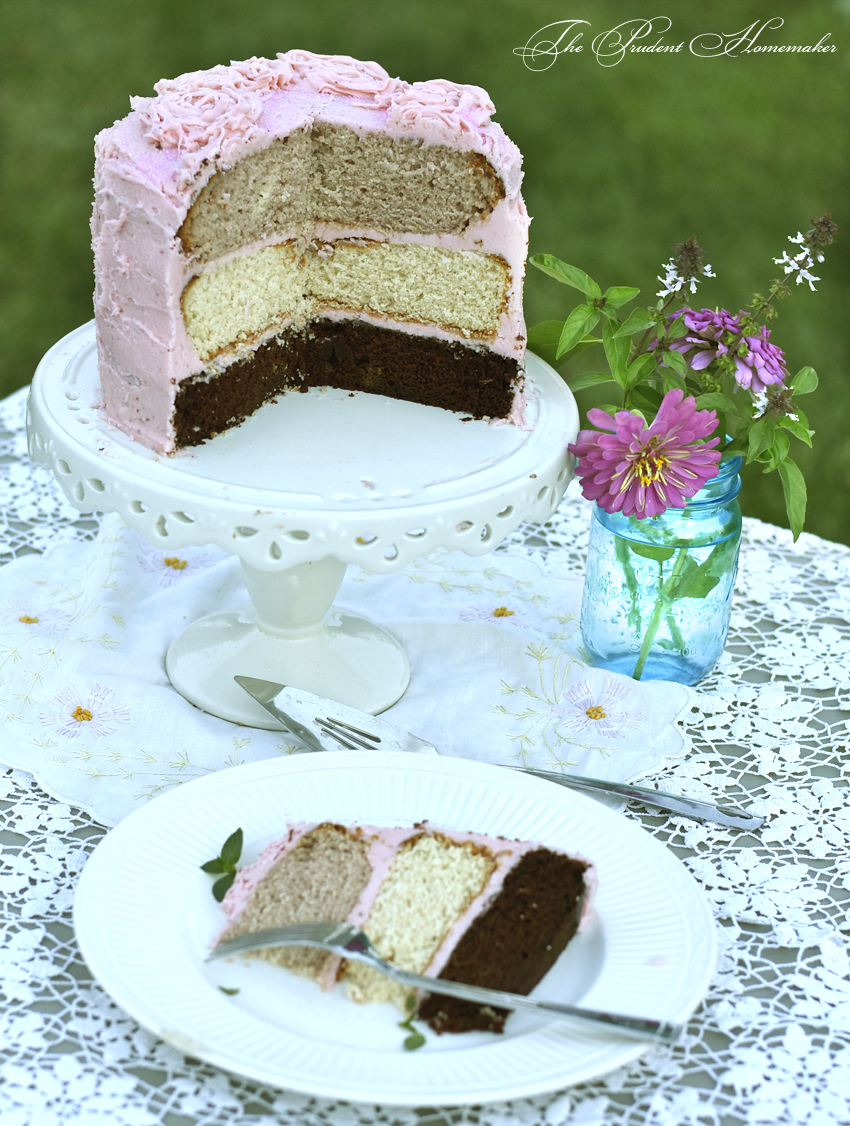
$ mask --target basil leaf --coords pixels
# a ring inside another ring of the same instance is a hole
[[[799,371],[793,378],[790,385],[795,395],[807,394],[813,392],[818,386],[818,377],[814,369],[807,365]]]
[[[690,598],[704,599],[717,585],[734,564],[734,555],[738,549],[738,538],[733,536],[714,547],[706,560],[698,566],[690,556],[688,563],[671,595],[673,599]]]
[[[610,373],[596,372],[586,372],[568,381],[568,385],[572,391],[576,391],[581,390],[587,387],[613,381],[613,377]]]
[[[689,574],[682,577],[686,580],[677,586],[674,598],[679,599],[689,598],[698,599],[704,599],[719,584],[722,574],[714,574],[698,566],[693,574]]]
[[[678,339],[687,334],[688,330],[684,320],[685,310],[682,310],[677,316],[668,323],[667,330],[667,339]]]
[[[235,870],[229,872],[214,883],[212,889],[213,895],[217,902],[221,902],[234,881],[236,876]]]
[[[675,349],[669,349],[664,352],[663,360],[663,364],[671,368],[684,378],[687,371],[687,363],[683,355]]]
[[[750,427],[747,460],[747,465],[754,460],[772,445],[776,422],[773,416],[758,418]]]
[[[559,320],[549,320],[529,328],[527,342],[528,346],[532,348],[539,347],[556,347],[559,341],[564,322]]]
[[[765,473],[775,470],[778,466],[787,456],[790,446],[790,439],[787,433],[783,430],[776,430],[772,446],[764,454],[760,455],[759,460],[767,462],[766,467],[763,471]]]
[[[654,415],[660,407],[663,397],[661,392],[647,384],[643,384],[628,391],[627,395],[628,399],[627,405],[629,409],[635,408],[639,410],[645,415]]]
[[[795,462],[791,458],[787,458],[777,467],[782,482],[789,522],[795,542],[803,529],[805,518],[807,497],[805,481],[801,472]]]
[[[227,871],[227,870],[220,856],[201,865],[201,870],[209,874],[221,874]]]
[[[640,292],[638,288],[623,286],[614,286],[606,290],[603,297],[607,306],[613,308],[618,308],[624,304],[634,299]]]
[[[240,857],[243,845],[243,833],[240,827],[225,841],[221,851],[221,858],[226,870],[228,871],[234,868]]]
[[[699,410],[713,410],[725,413],[737,414],[738,406],[732,398],[721,392],[707,392],[696,397],[696,405]]]
[[[638,385],[646,376],[651,374],[655,366],[655,358],[653,354],[649,353],[644,353],[638,357],[627,369],[625,387],[629,389]]]
[[[426,1043],[425,1038],[421,1033],[413,1031],[404,1041],[403,1044],[404,1049],[408,1051],[416,1050],[422,1047]]]
[[[561,282],[579,290],[587,296],[592,298],[601,296],[601,289],[588,275],[581,270],[562,261],[553,255],[545,254],[538,254],[529,258],[530,263]]]
[[[635,554],[641,557],[661,562],[668,560],[675,554],[676,548],[667,548],[645,544],[629,540],[628,542],[630,550]]]
[[[631,311],[627,318],[620,326],[615,334],[616,337],[627,336],[646,329],[656,323],[655,320],[646,309],[639,308]]]
[[[662,388],[665,393],[670,390],[677,389],[686,390],[686,385],[684,377],[678,373],[662,366],[657,370],[661,378]]]
[[[618,384],[625,389],[626,372],[631,344],[627,337],[618,337],[611,322],[605,321],[602,333],[603,345],[613,377]]]
[[[810,447],[812,446],[811,437],[813,431],[809,430],[801,421],[784,416],[778,419],[778,425],[787,430]]]
[[[560,358],[577,344],[587,331],[594,327],[599,319],[599,313],[585,305],[580,305],[571,312],[564,323],[556,354],[556,359]]]
[[[622,569],[630,596],[630,608],[627,616],[627,620],[630,630],[634,633],[639,634],[641,630],[641,617],[639,600],[640,592],[636,574],[629,555],[629,545],[633,542],[615,534],[614,539],[615,555]]]

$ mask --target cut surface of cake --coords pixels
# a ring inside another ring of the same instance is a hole
[[[215,942],[265,929],[308,922],[347,922],[363,928],[384,959],[412,972],[527,995],[555,962],[588,915],[596,884],[595,870],[588,860],[540,844],[434,828],[426,824],[391,829],[363,825],[343,826],[328,822],[291,825],[284,837],[268,846],[254,865],[241,869],[222,903],[229,920]],[[403,1009],[411,991],[360,962],[344,962],[334,954],[305,946],[261,950],[255,955],[314,979],[326,990],[342,977],[350,999],[362,1002],[392,1001]],[[438,1032],[501,1031],[507,1012],[433,993],[418,1002],[418,1016]]]
[[[92,228],[95,263],[95,313],[100,377],[106,417],[131,437],[163,453],[199,443],[236,424],[283,391],[329,386],[383,394],[480,418],[522,422],[525,334],[521,303],[529,219],[520,193],[521,156],[491,116],[495,108],[481,88],[439,80],[409,83],[391,77],[376,63],[291,50],[272,60],[256,58],[156,83],[156,98],[132,98],[132,113],[97,136]]]

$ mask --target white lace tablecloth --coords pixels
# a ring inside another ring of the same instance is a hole
[[[715,911],[722,954],[708,995],[675,1048],[646,1050],[639,1062],[598,1081],[530,1100],[466,1108],[386,1108],[315,1099],[248,1082],[185,1056],[134,1024],[92,980],[75,943],[70,914],[75,882],[87,856],[106,830],[90,814],[52,797],[22,768],[0,773],[0,1120],[4,1126],[105,1123],[174,1126],[373,1126],[447,1126],[461,1122],[492,1126],[739,1126],[744,1123],[833,1126],[850,1121],[850,785],[850,549],[804,534],[794,546],[788,532],[747,519],[728,648],[716,670],[694,691],[690,708],[679,721],[687,752],[650,777],[652,784],[752,806],[766,821],[754,834],[629,809],[625,812],[679,855],[704,889]],[[23,392],[0,404],[0,559],[4,562],[60,544],[95,540],[102,522],[68,507],[49,473],[29,466],[23,429]],[[503,572],[535,562],[567,579],[582,579],[589,511],[572,492],[546,526],[525,526],[487,560]],[[15,724],[6,723],[0,742],[11,747]]]

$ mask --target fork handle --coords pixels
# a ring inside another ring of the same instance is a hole
[[[681,795],[668,793],[630,784],[542,770],[529,767],[510,767],[515,770],[543,778],[567,787],[589,792],[606,792],[625,800],[636,800],[648,806],[652,806],[693,818],[711,821],[738,828],[751,829],[759,827],[763,822],[762,817],[730,805],[717,805]]]
[[[430,992],[509,1009],[551,1013],[557,1016],[604,1025],[629,1038],[670,1044],[676,1041],[683,1030],[683,1026],[674,1022],[642,1018],[541,1000],[482,987],[414,974],[386,963],[386,974],[407,985]],[[375,965],[372,959],[362,958],[363,963]]]
[[[509,1009],[549,1013],[555,1016],[599,1024],[632,1039],[672,1044],[682,1032],[683,1026],[675,1023],[571,1006],[444,979],[427,977],[400,968],[382,958],[372,946],[367,937],[355,928],[343,924],[306,924],[289,928],[275,928],[239,936],[221,943],[208,954],[205,960],[210,961],[235,954],[277,946],[299,945],[316,947],[362,963],[411,988]]]

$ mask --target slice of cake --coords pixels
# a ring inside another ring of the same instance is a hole
[[[588,915],[596,882],[595,870],[587,860],[536,843],[437,829],[424,824],[398,829],[325,824],[294,824],[283,838],[269,846],[254,865],[241,869],[222,903],[229,920],[216,942],[267,928],[317,921],[345,921],[363,928],[383,957],[413,972],[527,995],[549,970]],[[363,1002],[393,1001],[403,1009],[410,990],[358,962],[344,963],[334,954],[304,947],[270,949],[256,954],[316,980],[326,989],[343,977],[350,998]],[[433,994],[420,1001],[418,1015],[440,1033],[477,1029],[501,1031],[507,1012]]]
[[[95,263],[95,311],[100,376],[106,417],[132,437],[161,452],[196,444],[238,423],[284,390],[324,386],[378,393],[484,418],[522,421],[525,333],[521,302],[529,220],[520,194],[521,154],[491,117],[494,108],[483,89],[439,80],[409,84],[391,77],[375,63],[292,50],[271,60],[257,58],[156,83],[156,98],[132,98],[132,113],[97,136],[92,228]]]

